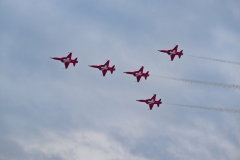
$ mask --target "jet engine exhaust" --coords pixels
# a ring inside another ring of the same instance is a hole
[[[238,109],[233,109],[223,108],[213,107],[199,106],[189,105],[179,104],[165,103],[166,104],[176,106],[191,108],[201,109],[215,111],[224,112],[231,113],[235,113],[240,114],[240,110]]]
[[[223,88],[227,88],[240,89],[240,85],[230,84],[217,83],[213,82],[204,81],[196,80],[186,79],[173,77],[161,76],[157,76],[157,77],[169,79],[174,80],[186,82],[199,84],[208,85],[219,87]]]
[[[187,56],[197,58],[208,60],[221,62],[226,63],[240,65],[240,62],[226,61],[227,60],[216,59],[204,57],[191,55],[185,55]]]

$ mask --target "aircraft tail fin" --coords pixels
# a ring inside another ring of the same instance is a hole
[[[159,108],[160,104],[162,104],[161,100],[160,98],[157,102],[157,105]]]
[[[78,63],[77,59],[76,57],[73,61],[73,64],[75,67],[76,63]]]
[[[180,59],[183,54],[182,52],[184,51],[182,50],[181,50],[179,55],[178,53],[179,59]]]
[[[111,74],[113,74],[113,73],[116,69],[115,70],[115,65],[113,65],[110,71],[111,71]]]
[[[144,77],[145,77],[146,80],[149,75],[149,71],[147,71]]]

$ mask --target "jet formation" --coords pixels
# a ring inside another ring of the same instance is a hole
[[[102,71],[102,76],[105,76],[108,70],[112,75],[115,70],[115,65],[114,65],[111,67],[109,66],[110,60],[106,60],[108,61],[101,65],[89,65],[89,67],[96,68]],[[148,71],[144,73],[144,66],[140,66],[142,67],[138,70],[136,71],[131,71],[123,72],[123,73],[132,75],[137,78],[137,82],[140,82],[142,76],[143,77],[144,77],[146,81],[148,76],[149,78],[149,71]],[[65,68],[66,70],[71,62],[75,67],[76,63],[78,63],[77,58],[73,59],[70,57],[72,57],[72,52],[69,52],[68,56],[59,58],[60,57],[51,57],[51,59],[58,60],[65,64]],[[149,108],[151,111],[155,103],[159,108],[160,104],[162,104],[161,99],[157,100],[156,99],[156,94],[154,94],[152,98],[148,99],[145,99],[135,100],[139,102],[143,102],[149,105]],[[175,56],[178,55],[180,59],[183,54],[183,50],[182,50],[178,52],[178,50],[177,52],[178,46],[177,44],[173,49],[167,50],[157,50],[160,52],[166,53],[171,56],[171,61],[173,61]]]

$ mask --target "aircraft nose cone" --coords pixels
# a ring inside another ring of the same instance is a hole
[[[91,65],[87,65],[90,67],[91,67]]]

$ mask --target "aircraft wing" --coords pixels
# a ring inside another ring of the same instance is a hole
[[[144,66],[143,66],[138,70],[141,72],[143,72]]]
[[[154,99],[155,101],[156,97],[156,95],[155,93],[151,99]]]
[[[107,72],[107,70],[102,70],[103,77],[104,76],[105,76]]]
[[[174,50],[177,52],[178,46],[177,44],[173,49]]]
[[[64,63],[66,70],[68,68],[69,64],[69,62],[65,62],[67,63]]]
[[[137,77],[137,82],[139,82],[141,78],[141,76],[137,76],[136,79]]]
[[[105,65],[109,66],[109,64],[110,60],[109,60],[103,65]]]
[[[70,58],[71,60],[72,53],[71,51],[67,57],[68,58]]]
[[[154,104],[149,104],[149,107],[151,111],[152,109]]]
[[[173,61],[175,56],[175,54],[171,55],[171,61]]]

